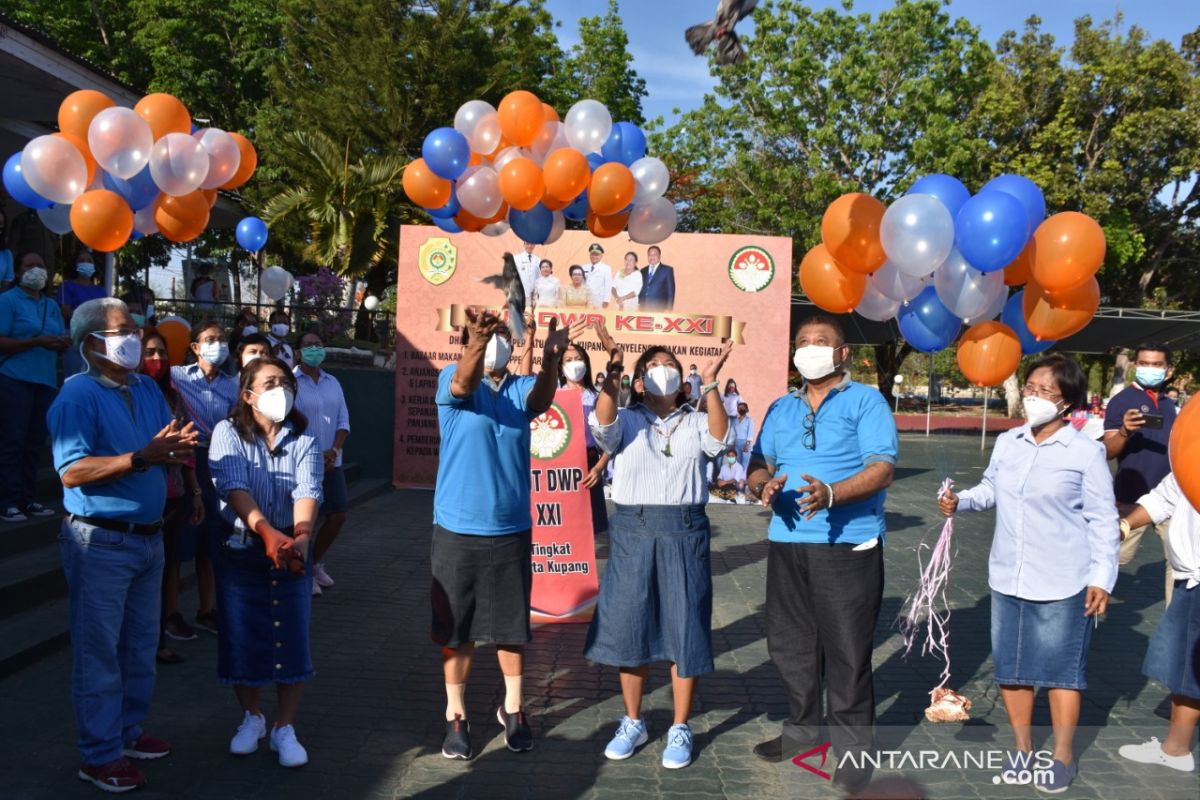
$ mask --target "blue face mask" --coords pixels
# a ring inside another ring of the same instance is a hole
[[[140,328],[146,326],[146,318],[144,314],[134,313],[129,314],[134,321],[136,326]]]
[[[93,263],[89,262],[81,262],[76,265],[76,271],[78,275],[87,278],[93,277],[95,273],[95,267]]]
[[[1148,388],[1152,389],[1162,384],[1166,376],[1166,369],[1158,367],[1150,367],[1138,366],[1136,369],[1136,379],[1138,384],[1144,388]]]

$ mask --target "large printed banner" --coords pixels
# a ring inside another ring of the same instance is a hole
[[[581,394],[577,391],[560,389],[551,408],[531,423],[531,512],[533,521],[531,618],[533,622],[586,622],[591,619],[598,592],[592,516],[589,490],[581,486],[588,472]]]
[[[675,234],[659,245],[661,260],[655,270],[653,297],[619,307],[600,288],[594,295],[609,298],[607,308],[586,292],[571,292],[570,266],[578,264],[591,272],[589,286],[604,287],[604,270],[622,296],[639,278],[619,275],[627,253],[636,256],[637,276],[647,276],[648,246],[632,243],[625,234],[601,240],[586,231],[566,231],[556,243],[534,248],[534,257],[549,260],[561,288],[556,303],[538,307],[534,367],[538,369],[544,332],[551,317],[564,324],[580,317],[604,318],[610,332],[626,351],[629,371],[640,354],[653,345],[665,345],[675,352],[686,372],[693,363],[701,371],[727,338],[737,343],[721,374],[721,387],[732,377],[757,424],[770,402],[786,390],[789,347],[791,242],[789,238],[715,234]],[[499,281],[505,252],[523,254],[522,244],[511,231],[495,238],[478,233],[448,234],[433,226],[403,226],[400,232],[396,321],[396,418],[393,481],[400,487],[430,487],[435,483],[439,439],[434,398],[439,370],[458,358],[461,348],[457,330],[468,307],[500,309],[506,300]],[[603,371],[606,358],[593,332],[580,341],[591,357],[591,374]],[[597,242],[605,250],[593,266],[588,248]]]

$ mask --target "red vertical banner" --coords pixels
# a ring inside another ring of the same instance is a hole
[[[584,421],[580,391],[559,389],[551,409],[531,422],[531,507],[533,531],[531,618],[533,622],[586,622],[591,619],[598,592],[590,493],[582,484],[588,473]]]

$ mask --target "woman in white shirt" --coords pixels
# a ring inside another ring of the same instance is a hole
[[[726,382],[723,394],[721,398],[727,414],[731,418],[736,417],[738,405],[742,402],[742,398],[738,391],[737,385],[735,380],[731,378]]]
[[[613,282],[612,295],[617,308],[623,310],[638,310],[639,306],[638,298],[643,286],[642,274],[637,270],[637,255],[631,251],[625,255],[623,269]]]
[[[590,420],[598,395],[591,377],[590,355],[577,343],[572,343],[563,353],[560,375],[560,382],[565,388],[581,392],[581,402],[585,424],[584,431],[589,472],[582,485],[590,492],[593,527],[595,533],[608,531],[608,519],[603,490],[604,478],[610,458],[608,454],[601,451],[586,420]]]
[[[543,259],[539,266],[539,276],[535,283],[533,293],[533,306],[538,307],[555,307],[560,306],[561,284],[558,278],[553,275],[553,263],[547,259]]]
[[[585,658],[619,668],[625,714],[604,754],[614,761],[630,757],[649,738],[640,710],[649,663],[671,661],[675,713],[661,761],[666,768],[683,768],[691,762],[692,734],[687,722],[698,675],[713,671],[711,636],[712,591],[709,552],[710,527],[704,508],[708,494],[705,476],[706,463],[733,443],[733,431],[720,403],[713,403],[714,413],[706,415],[678,405],[682,374],[680,362],[667,347],[649,347],[637,361],[632,374],[633,403],[629,408],[618,409],[618,394],[625,358],[601,321],[596,327],[610,361],[590,425],[601,450],[621,459],[613,483],[614,514],[610,519],[610,556],[601,583],[595,615],[588,631]],[[720,355],[704,368],[705,391],[717,391],[717,375],[733,345],[727,342]]]

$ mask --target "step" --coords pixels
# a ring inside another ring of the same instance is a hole
[[[69,604],[65,596],[27,611],[13,618],[4,620],[0,625],[0,680],[9,675],[55,653],[69,644],[68,623]]]
[[[59,512],[55,516],[31,518],[23,522],[11,523],[0,523],[0,564],[6,558],[49,545],[53,545],[59,533],[63,513],[59,503],[42,502]]]
[[[0,559],[0,620],[6,619],[66,595],[66,583],[58,547],[53,543],[32,550]]]

